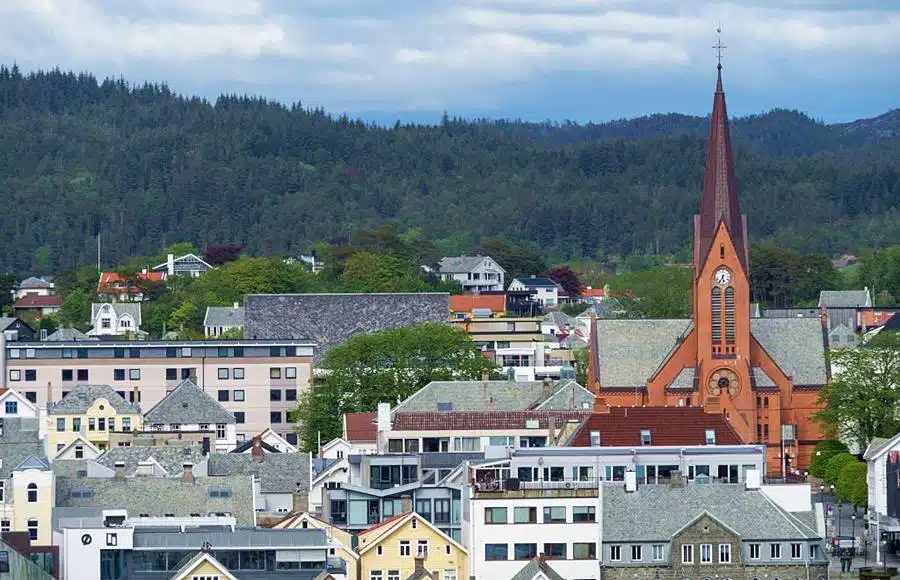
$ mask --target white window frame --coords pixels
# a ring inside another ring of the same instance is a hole
[[[664,558],[664,546],[661,544],[653,544],[651,550],[651,556],[653,561],[662,561]]]
[[[429,551],[429,541],[426,539],[418,539],[416,546],[417,557],[423,557],[427,558]]]
[[[458,574],[457,569],[445,569],[443,572],[443,580],[458,580]]]
[[[791,545],[791,560],[798,560],[802,559],[802,543],[792,542]],[[797,554],[795,557],[795,553]]]
[[[757,543],[750,543],[749,546],[749,558],[753,560],[759,560],[761,553],[761,544]]]
[[[781,560],[781,543],[770,543],[770,559],[775,560]]]
[[[700,544],[700,564],[712,564],[713,562],[712,544]]]
[[[297,377],[297,371],[296,367],[285,367],[284,370],[284,378],[287,379],[296,379]]]
[[[693,544],[682,544],[681,556],[682,564],[694,564],[694,548]]]
[[[371,570],[369,576],[369,580],[383,580],[383,574],[382,570]]]
[[[400,557],[411,557],[411,542],[408,540],[401,540],[399,543],[398,553]]]
[[[611,562],[616,562],[621,561],[621,545],[611,545],[610,548],[610,558],[609,558]]]
[[[631,561],[643,561],[643,554],[642,545],[638,544],[632,544],[631,547]]]
[[[719,551],[719,564],[731,564],[731,544],[724,543],[719,545],[718,549]]]
[[[400,570],[398,569],[387,570],[387,580],[400,580]]]

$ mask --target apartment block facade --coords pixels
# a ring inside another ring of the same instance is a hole
[[[79,384],[108,385],[127,401],[147,412],[185,379],[190,378],[235,416],[237,439],[249,438],[269,427],[292,443],[297,441],[287,414],[296,407],[299,395],[310,387],[313,365],[314,342],[306,340],[226,340],[222,341],[86,341],[64,342],[18,342],[6,344],[2,372],[4,386],[16,389],[39,407],[58,401]]]

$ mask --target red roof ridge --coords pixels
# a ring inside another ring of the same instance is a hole
[[[386,519],[381,522],[363,530],[357,535],[361,536],[369,532],[384,526],[405,517],[416,513],[414,512],[408,512],[396,515]]]

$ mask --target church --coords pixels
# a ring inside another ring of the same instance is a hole
[[[721,67],[719,63],[708,142],[707,160],[699,213],[693,220],[693,310],[691,319],[591,319],[589,385],[597,395],[597,411],[613,406],[701,406],[706,412],[723,414],[745,443],[767,445],[767,470],[770,475],[807,470],[812,448],[822,437],[813,416],[819,409],[819,393],[831,377],[826,360],[827,332],[817,318],[756,318],[751,316],[749,273],[749,251],[746,216],[741,213],[733,161]]]

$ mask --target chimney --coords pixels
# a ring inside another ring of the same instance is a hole
[[[677,470],[671,472],[670,481],[670,488],[684,488],[684,483],[683,478],[681,472]]]
[[[636,472],[630,470],[625,472],[625,489],[627,493],[633,493],[637,491],[637,485]]]
[[[235,309],[235,310],[239,308],[239,302],[235,301],[234,303],[233,301],[233,309]]]
[[[379,433],[388,432],[392,430],[390,413],[391,409],[390,403],[379,403],[377,406],[377,412],[376,416],[377,430]]]
[[[193,473],[193,463],[189,462],[183,462],[183,472],[181,477],[181,481],[187,483],[194,483],[195,479]]]
[[[534,357],[535,355],[534,366],[537,367],[542,367],[546,365],[546,352],[545,343],[542,341],[535,341]]]
[[[544,398],[549,398],[553,393],[553,383],[551,377],[545,377],[542,382],[542,393]]]
[[[125,476],[125,463],[121,461],[116,461],[114,464],[115,474],[114,476],[115,480],[124,480]]]
[[[401,495],[401,513],[406,514],[412,512],[411,501],[411,497],[408,495]]]
[[[424,562],[425,558],[423,554],[417,553],[414,560],[414,572],[413,576],[417,577],[422,578],[426,573],[424,566]]]
[[[174,254],[168,254],[167,257],[167,271],[168,275],[174,275]]]
[[[265,461],[265,454],[261,446],[261,438],[258,436],[254,436],[252,440],[251,454],[252,460],[260,462]]]

